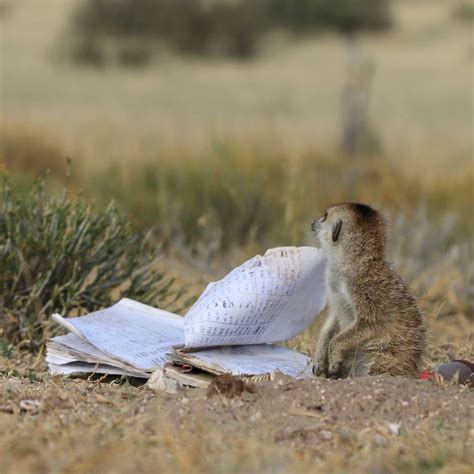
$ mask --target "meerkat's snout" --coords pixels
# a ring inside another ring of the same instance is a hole
[[[326,211],[323,217],[313,220],[311,224],[311,230],[317,235],[321,228],[322,224],[327,218],[327,211]]]
[[[320,234],[322,223],[322,219],[321,218],[319,219],[315,219],[311,224],[311,229],[316,240],[319,244],[320,245],[322,246],[321,238]]]
[[[328,220],[328,211],[326,211],[323,216],[318,219],[315,219],[311,224],[311,229],[313,232],[314,236],[322,247],[324,248],[326,244],[328,230],[326,224]]]

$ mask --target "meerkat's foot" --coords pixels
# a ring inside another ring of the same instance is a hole
[[[312,370],[313,374],[314,375],[319,377],[320,376],[327,376],[327,365],[323,363],[315,363]]]
[[[337,360],[333,360],[329,362],[327,373],[327,377],[330,378],[335,379],[344,378],[345,374],[344,373],[344,364],[342,358],[341,360],[335,359]]]
[[[338,379],[345,378],[342,370],[340,369],[329,369],[328,372],[327,378],[334,379]]]

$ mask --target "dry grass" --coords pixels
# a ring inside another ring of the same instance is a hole
[[[289,154],[283,152],[276,146],[254,143],[220,141],[215,143],[202,153],[158,153],[154,159],[137,161],[135,166],[115,164],[92,177],[85,177],[82,184],[89,195],[97,196],[99,202],[106,203],[112,198],[143,228],[153,227],[162,242],[193,258],[209,264],[218,254],[235,246],[251,246],[251,250],[263,251],[267,247],[285,244],[298,245],[310,238],[309,223],[332,203],[348,201],[367,202],[380,209],[413,220],[414,225],[419,217],[441,227],[444,243],[469,239],[474,226],[471,192],[473,177],[472,167],[467,161],[449,174],[433,167],[420,174],[415,167],[404,166],[389,156],[368,156],[350,160],[336,153],[325,153],[315,150]],[[422,245],[423,231],[415,231],[416,245]],[[425,258],[433,249],[425,247]],[[425,208],[426,216],[418,215]]]
[[[390,387],[392,380],[379,380],[379,387],[370,388],[371,381],[363,380],[343,389],[333,388],[329,380],[309,390],[289,381],[275,387],[259,386],[257,395],[249,394],[241,400],[206,399],[204,393],[190,392],[175,397],[156,394],[126,381],[71,379],[47,376],[42,353],[35,357],[4,346],[0,359],[0,471],[6,474],[55,473],[126,473],[130,472],[223,473],[273,472],[286,473],[374,473],[469,473],[471,467],[473,430],[469,415],[472,411],[472,395],[464,389],[404,381],[396,388]],[[444,230],[434,227],[421,212],[416,219],[420,245],[405,246],[413,221],[400,218],[393,223],[394,237],[400,244],[392,249],[393,259],[417,292],[430,322],[430,355],[433,362],[442,362],[456,358],[474,359],[472,331],[472,300],[468,294],[469,263],[462,245],[454,244],[444,252],[443,238],[450,233],[449,224]],[[169,256],[161,265],[191,292],[199,293],[207,281],[224,273],[230,261],[226,259],[215,273],[204,275]],[[321,316],[313,327],[288,343],[293,347],[311,353]],[[408,399],[409,414],[404,414],[386,403],[380,393],[390,394],[398,402]],[[382,420],[403,424],[401,435],[393,435]],[[369,409],[369,415],[349,414],[361,404]],[[322,413],[310,411],[322,400],[326,408]],[[355,407],[336,400],[346,393]],[[425,246],[432,259],[425,258]]]
[[[124,473],[132,472],[227,473],[269,472],[290,473],[344,473],[349,469],[355,473],[435,472],[452,473],[468,473],[471,459],[473,430],[468,421],[470,393],[458,387],[438,387],[429,383],[379,379],[372,381],[364,380],[362,386],[344,384],[339,388],[338,382],[322,381],[302,387],[291,381],[258,384],[256,394],[247,394],[235,399],[206,398],[205,391],[189,392],[172,397],[153,393],[142,387],[116,381],[86,380],[48,377],[37,366],[34,372],[28,370],[34,361],[15,354],[11,360],[2,359],[17,371],[7,379],[0,379],[0,471],[6,474],[41,473]],[[345,396],[339,398],[341,390],[357,392],[353,407]],[[393,432],[384,420],[401,423],[401,433]],[[410,400],[404,409],[399,409],[400,401]],[[324,405],[322,412],[312,407],[315,403]],[[367,416],[361,415],[361,404],[367,408]]]
[[[370,381],[363,380],[343,389],[333,389],[328,381],[309,390],[290,381],[275,387],[259,387],[256,398],[223,401],[217,398],[209,400],[195,391],[175,398],[152,393],[127,381],[70,379],[47,376],[42,352],[35,357],[3,344],[0,348],[0,470],[4,474],[63,473],[124,473],[133,472],[226,473],[269,472],[292,473],[368,473],[469,473],[471,468],[473,427],[469,425],[472,395],[463,389],[404,381],[396,388],[390,388],[391,380],[381,380],[378,388],[370,389]],[[391,259],[417,293],[430,325],[430,357],[433,364],[459,358],[474,359],[472,295],[472,266],[469,246],[456,236],[456,223],[448,218],[436,225],[420,210],[410,217],[391,218]],[[260,247],[255,243],[221,256],[207,274],[169,256],[156,264],[191,293],[198,294],[209,280],[216,278]],[[322,315],[313,327],[287,344],[308,353],[312,352]],[[407,390],[418,390],[409,400],[410,414],[404,415],[375,396],[381,390],[398,400],[407,398]],[[321,415],[307,408],[318,404],[327,390],[327,401],[346,393],[356,406],[351,408],[343,400]],[[400,436],[391,434],[380,418],[396,423],[402,421],[403,430]],[[373,411],[370,415],[341,416],[357,408],[358,400]],[[360,389],[367,389],[374,402],[368,401],[366,393],[358,395]],[[261,396],[262,391],[271,389],[271,395]]]
[[[65,177],[67,173],[67,159],[60,147],[47,133],[41,132],[31,127],[15,125],[10,123],[0,126],[0,169],[9,172],[16,174],[18,176],[23,175],[31,178],[50,174],[57,177]]]

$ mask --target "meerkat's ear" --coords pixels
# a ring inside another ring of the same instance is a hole
[[[342,225],[342,220],[340,219],[333,225],[332,230],[332,238],[333,242],[336,242],[338,239],[341,231]]]

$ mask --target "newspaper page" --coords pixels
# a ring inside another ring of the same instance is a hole
[[[287,340],[302,332],[325,306],[326,300],[326,285],[325,278],[327,259],[322,250],[311,247],[279,247],[267,251],[264,256],[257,255],[232,271],[220,281],[211,283],[186,315],[184,323],[185,348],[193,348],[229,345],[245,345],[277,342]]]
[[[56,364],[48,361],[48,365],[49,371],[51,375],[74,375],[84,373],[89,373],[113,375],[122,375],[140,378],[150,378],[151,373],[148,373],[136,371],[130,371],[104,364],[96,364],[77,361],[73,361],[67,364]]]
[[[137,374],[137,370],[132,366],[108,356],[101,351],[97,349],[82,338],[73,333],[69,333],[62,336],[58,336],[47,342],[46,349],[46,361],[51,368],[55,368],[55,371],[51,370],[51,372],[59,373],[61,371],[64,373],[70,373],[70,368],[77,368],[79,363],[82,363],[81,367],[86,368],[85,372],[100,372],[94,368],[108,365],[124,372]]]
[[[262,344],[257,345],[233,346],[222,348],[215,348],[182,354],[184,360],[188,359],[190,364],[199,367],[199,362],[202,361],[215,367],[221,372],[226,372],[236,376],[245,375],[257,375],[270,374],[278,371],[296,378],[308,377],[312,377],[312,370],[311,359],[303,354],[286,347],[276,345]]]
[[[183,318],[172,313],[154,308],[128,299],[123,299],[116,304],[103,310],[81,317],[66,319],[57,314],[53,315],[53,319],[102,353],[108,358],[101,358],[109,364],[114,360],[124,364],[128,367],[146,371],[161,367],[168,361],[167,355],[171,345],[180,345],[184,344],[183,331]],[[63,340],[62,342],[71,345],[71,340],[67,341]]]

